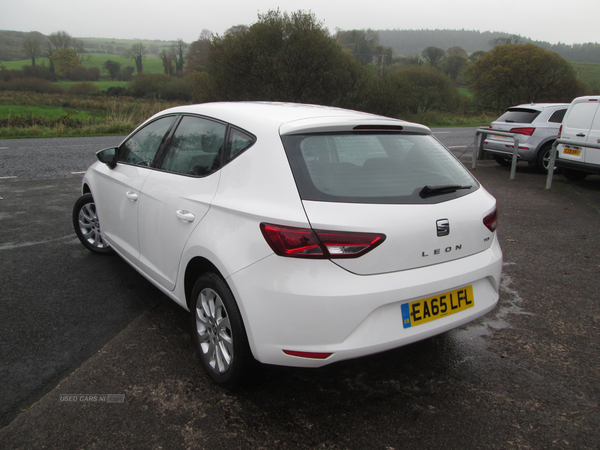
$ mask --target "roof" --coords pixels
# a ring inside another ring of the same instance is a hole
[[[401,126],[405,129],[430,134],[430,130],[425,126],[387,117],[335,107],[294,103],[262,102],[215,102],[176,107],[161,112],[157,115],[172,113],[187,113],[203,115],[221,120],[251,131],[260,126],[270,125],[279,129],[282,134],[289,134],[314,131],[334,131],[354,125],[377,125]]]

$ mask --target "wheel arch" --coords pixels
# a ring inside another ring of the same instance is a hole
[[[203,273],[212,272],[224,279],[224,278],[216,266],[206,258],[200,257],[199,256],[191,259],[188,263],[185,271],[184,280],[184,287],[185,299],[188,309],[192,310],[193,308],[191,304],[192,291],[195,283],[199,276],[203,274]]]
[[[555,140],[556,142],[557,137],[552,137],[550,138],[549,138],[540,143],[535,152],[536,156],[536,159],[540,151],[548,146],[551,147],[554,142]]]

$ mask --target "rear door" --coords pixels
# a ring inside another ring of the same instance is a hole
[[[593,122],[588,134],[586,142],[594,144],[600,144],[600,105],[595,114]],[[600,165],[600,149],[587,148],[585,154],[585,162],[592,164]]]
[[[164,158],[158,169],[150,175],[144,185],[139,203],[138,224],[140,247],[140,267],[161,285],[170,290],[174,289],[177,278],[179,263],[183,249],[190,235],[207,213],[219,185],[220,152],[224,142],[227,128],[226,124],[194,116],[183,116],[167,146]]]
[[[590,136],[590,132],[598,107],[598,101],[591,102],[585,99],[572,104],[567,114],[563,123],[561,138],[575,142],[589,142]],[[560,151],[560,158],[562,159],[580,162],[589,162],[595,158],[592,152],[588,155],[589,150],[584,147],[566,144],[565,146],[561,144]]]

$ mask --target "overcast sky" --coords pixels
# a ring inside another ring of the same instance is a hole
[[[290,12],[299,10],[312,11],[333,35],[337,27],[342,30],[359,29],[457,29],[504,32],[551,43],[577,43],[600,42],[600,0],[505,0],[501,1],[471,0],[361,0],[281,0],[277,1],[265,0],[184,0],[155,2],[151,0],[0,0],[0,30],[38,31],[46,35],[63,30],[76,38],[92,37],[109,38],[174,40],[180,38],[188,43],[197,40],[203,28],[222,35],[225,30],[234,25],[250,25],[257,21],[257,14],[273,9]]]

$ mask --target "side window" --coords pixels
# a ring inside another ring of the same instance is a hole
[[[566,109],[562,109],[556,111],[552,114],[548,120],[548,122],[555,123],[562,123],[565,113],[566,113]]]
[[[169,145],[162,167],[166,171],[182,174],[199,176],[208,174],[217,168],[219,164],[218,156],[225,137],[226,125],[198,117],[184,116],[178,126]]]
[[[227,161],[234,159],[235,157],[254,144],[256,140],[255,137],[238,129],[232,128],[229,135]]]
[[[118,162],[149,167],[153,164],[156,154],[165,135],[167,133],[175,119],[175,116],[169,116],[157,120],[147,125],[132,136],[118,148]]]

